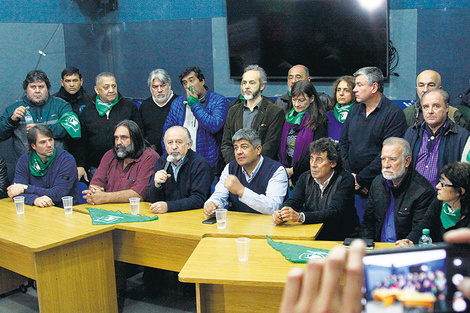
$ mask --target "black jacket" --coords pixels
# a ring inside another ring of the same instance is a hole
[[[130,119],[137,123],[142,130],[143,126],[137,106],[130,100],[118,93],[118,102],[112,108],[108,117],[99,115],[95,105],[96,94],[90,99],[91,101],[83,110],[79,115],[81,126],[82,136],[82,140],[78,143],[80,147],[74,155],[77,161],[77,166],[86,168],[87,169],[91,166],[98,167],[102,157],[109,150],[113,148],[114,144],[113,138],[115,125],[120,122],[126,119]]]
[[[282,130],[285,120],[283,111],[270,100],[270,99],[263,96],[258,107],[258,111],[257,115],[253,121],[252,127],[259,133],[262,144],[262,154],[272,159],[277,159]],[[221,147],[221,151],[226,164],[235,159],[232,141],[232,137],[239,129],[243,128],[243,113],[244,101],[237,98],[236,104],[230,108],[227,117],[224,127]]]
[[[66,101],[71,105],[74,112],[78,115],[83,109],[90,101],[89,97],[86,91],[85,91],[82,86],[77,93],[73,94],[73,95],[67,92],[64,87],[61,87],[59,91],[55,94],[52,96],[58,97]]]
[[[430,205],[418,227],[414,228],[408,239],[414,242],[412,243],[418,244],[419,239],[422,234],[422,229],[426,228],[430,229],[430,234],[432,238],[433,242],[442,242],[444,233],[450,230],[466,227],[466,228],[470,228],[470,214],[465,214],[454,226],[444,230],[440,217],[442,206],[442,202],[435,198]]]
[[[424,216],[429,205],[435,197],[435,192],[432,185],[421,175],[414,170],[410,166],[407,173],[398,187],[392,187],[392,191],[395,199],[394,214],[395,218],[394,220],[397,240],[408,238],[417,227],[419,223]],[[382,175],[378,175],[373,181],[370,189],[363,221],[361,228],[361,234],[362,238],[369,238],[375,241],[381,241],[381,234],[387,210],[391,201],[390,193],[386,182]]]
[[[306,172],[301,175],[289,199],[284,202],[283,207],[287,206],[291,207],[295,210],[304,212],[305,216],[305,224],[320,223],[324,224],[322,229],[316,240],[343,240],[348,237],[356,237],[359,225],[359,221],[354,204],[355,181],[353,175],[344,170],[337,170],[326,187],[322,196],[320,188],[311,175],[310,172]]]
[[[8,196],[7,193],[7,187],[10,185],[9,182],[7,171],[7,169],[6,162],[4,158],[0,156],[0,198],[5,198]]]

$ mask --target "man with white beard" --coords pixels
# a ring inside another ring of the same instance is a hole
[[[142,130],[147,141],[154,146],[159,155],[162,155],[163,151],[161,144],[163,133],[163,127],[167,116],[170,110],[173,100],[179,97],[172,92],[171,85],[172,81],[167,71],[163,69],[155,69],[149,75],[148,80],[148,84],[151,94],[151,96],[143,101],[139,109],[144,127]]]
[[[189,130],[181,126],[172,126],[165,132],[164,136],[165,152],[159,160],[155,163],[154,170],[154,179],[150,183],[146,197],[146,201],[152,202],[150,209],[157,214],[201,208],[209,197],[211,192],[211,183],[214,178],[212,169],[206,159],[191,149],[193,142]]]
[[[224,127],[221,149],[224,160],[226,164],[235,159],[232,141],[232,137],[239,129],[246,128],[252,129],[257,131],[261,139],[262,145],[262,155],[276,160],[277,158],[282,131],[285,119],[282,109],[275,105],[269,98],[262,96],[262,92],[265,88],[267,83],[267,76],[265,71],[259,65],[250,65],[245,68],[241,83],[241,95],[230,109]]]
[[[372,239],[379,242],[396,242],[402,239],[407,239],[413,228],[418,226],[428,207],[435,196],[433,186],[421,175],[410,166],[412,160],[410,144],[405,140],[397,137],[389,137],[384,141],[381,154],[382,174],[377,176],[373,181],[370,190],[361,230],[361,237]]]

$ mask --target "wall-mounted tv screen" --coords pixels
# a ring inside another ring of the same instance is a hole
[[[226,0],[230,71],[232,78],[241,78],[245,66],[256,63],[265,69],[270,79],[285,79],[290,67],[297,64],[304,64],[309,68],[311,78],[318,80],[327,80],[334,79],[342,75],[350,75],[360,68],[366,66],[375,66],[381,69],[384,75],[388,77],[388,49],[389,39],[388,16],[388,0]]]

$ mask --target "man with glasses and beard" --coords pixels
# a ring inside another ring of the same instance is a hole
[[[410,144],[404,139],[396,137],[390,137],[384,140],[381,154],[382,174],[376,177],[373,181],[370,189],[363,221],[361,228],[362,238],[369,238],[379,242],[396,242],[407,238],[411,235],[413,228],[417,227],[435,196],[433,186],[410,165],[412,160]]]
[[[206,159],[191,149],[192,141],[190,134],[187,128],[180,126],[173,126],[168,129],[164,135],[165,152],[162,156],[156,163],[154,169],[154,178],[151,182],[147,193],[146,201],[154,202],[150,205],[150,209],[157,214],[193,209],[198,209],[203,207],[205,201],[209,198],[211,190],[211,183],[214,178],[212,169]]]
[[[22,99],[7,107],[0,119],[0,141],[8,140],[11,136],[16,159],[28,151],[29,146],[27,138],[27,131],[32,127],[39,124],[48,126],[53,132],[56,147],[63,148],[64,139],[72,136],[75,138],[80,138],[80,124],[77,116],[73,111],[71,106],[65,101],[59,98],[51,96],[49,92],[51,87],[50,82],[45,72],[39,70],[35,70],[28,73],[23,83],[24,93]]]
[[[265,71],[257,65],[249,65],[244,72],[241,83],[241,96],[243,99],[239,97],[230,109],[224,126],[224,130],[221,147],[222,154],[224,158],[225,163],[229,163],[235,159],[232,141],[232,137],[239,129],[246,128],[256,130],[261,138],[263,156],[266,156],[273,159],[277,159],[283,125],[285,120],[283,110],[272,102],[269,98],[262,96],[262,92],[267,84],[267,76]]]
[[[147,144],[139,127],[134,121],[128,120],[124,120],[115,126],[114,131],[114,148],[105,153],[95,174],[92,179],[88,190],[83,191],[84,197],[88,203],[93,204],[128,202],[130,197],[138,197],[143,199],[146,193],[149,180],[153,173],[152,168],[158,158],[158,154],[151,148]]]

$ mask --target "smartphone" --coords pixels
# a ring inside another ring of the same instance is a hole
[[[213,224],[217,222],[216,220],[216,216],[213,216],[203,221],[202,223],[207,224]]]
[[[407,248],[388,250],[377,250],[368,252],[363,258],[365,283],[363,303],[365,312],[417,312],[421,313],[428,312],[470,312],[469,302],[456,287],[465,276],[470,276],[470,245],[464,244],[438,244],[430,247]]]
[[[365,242],[366,246],[366,250],[367,248],[369,250],[374,249],[375,245],[373,241],[373,239],[361,239]],[[352,241],[353,241],[358,238],[345,238],[344,243],[343,241],[343,246],[348,247],[351,245]]]

